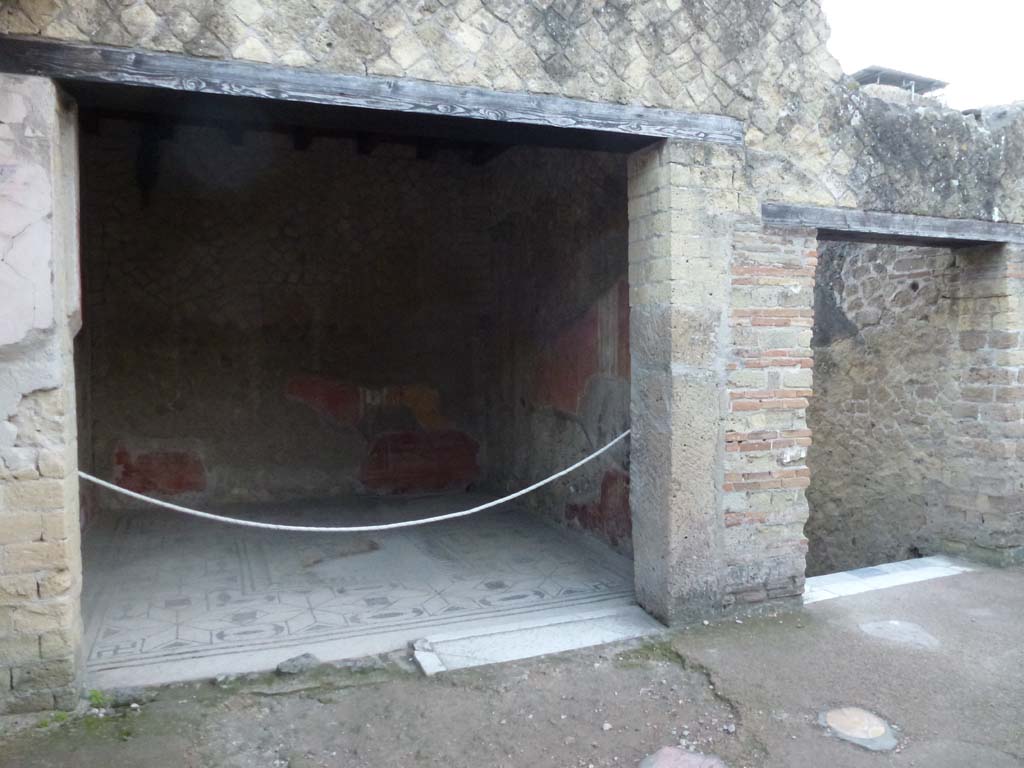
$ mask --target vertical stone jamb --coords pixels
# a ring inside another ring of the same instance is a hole
[[[730,291],[729,276],[733,231],[742,211],[755,208],[743,185],[743,151],[707,143],[667,142],[632,156],[629,163],[630,271],[632,379],[631,396],[631,499],[637,599],[658,618],[674,623],[712,614],[723,606],[724,536],[721,483],[724,452],[725,383]]]
[[[0,75],[0,713],[74,707],[78,699],[77,676],[81,629],[80,606],[81,575],[75,405],[71,339],[79,324],[76,116],[73,105],[63,103],[55,84],[46,79]]]
[[[944,510],[931,527],[936,540],[924,546],[1001,566],[1024,563],[1024,361],[1024,246],[1006,245],[954,250],[957,268],[947,288],[956,308],[956,348],[949,365],[960,371],[951,412],[953,433],[942,464],[940,483],[944,493]]]
[[[730,351],[727,366],[728,412],[726,417],[724,495],[725,553],[724,579],[725,603],[742,605],[803,594],[807,546],[804,530],[809,511],[804,492],[811,481],[806,459],[812,436],[805,417],[812,391],[813,357],[811,345],[815,269],[817,265],[817,231],[810,229],[765,229],[753,219],[736,230],[731,273]]]

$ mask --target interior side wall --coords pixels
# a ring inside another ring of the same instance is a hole
[[[83,142],[83,208],[87,320],[78,355],[88,413],[82,432],[92,437],[82,463],[134,490],[209,502],[329,495],[350,492],[422,492],[467,488],[500,489],[530,482],[577,458],[628,419],[628,352],[625,348],[625,162],[620,156],[517,147],[480,166],[466,150],[440,150],[430,160],[418,159],[413,146],[382,143],[367,154],[346,139],[318,138],[299,152],[288,135],[252,130],[238,139],[217,128],[179,127],[168,138],[128,122],[105,120]],[[625,505],[625,465],[605,464],[556,496],[558,514],[590,524],[590,507],[610,494]]]
[[[624,156],[605,157],[576,153],[558,181],[548,186],[545,194],[530,201],[531,210],[502,233],[497,269],[502,288],[495,297],[500,313],[496,337],[500,389],[489,413],[493,441],[489,444],[494,478],[504,490],[516,490],[584,458],[629,428],[630,371],[627,251],[626,164]],[[567,478],[525,498],[525,503],[555,519],[593,533],[626,553],[631,550],[631,521],[629,503],[629,442],[624,442]],[[499,210],[516,209],[521,190],[512,185],[502,185]],[[547,244],[561,242],[568,236],[567,246],[553,252]]]
[[[1004,559],[1024,542],[1020,496],[1024,481],[1020,460],[1022,382],[1017,297],[1007,287],[1006,257],[999,249],[953,251],[935,248],[823,243],[817,277],[815,345],[815,388],[807,418],[815,436],[808,459],[811,471],[808,575],[819,574],[942,551],[962,552],[988,559]]]

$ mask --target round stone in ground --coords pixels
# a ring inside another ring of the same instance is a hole
[[[638,768],[726,768],[725,764],[716,756],[687,751],[676,746],[667,746],[648,756],[640,763]]]
[[[818,722],[838,737],[873,751],[887,751],[893,749],[898,743],[892,729],[886,721],[869,711],[856,707],[843,707],[826,711],[820,714]]]

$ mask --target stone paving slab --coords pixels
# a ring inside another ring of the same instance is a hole
[[[838,597],[851,595],[970,572],[971,568],[964,564],[943,556],[932,556],[812,577],[806,580],[803,600],[805,605]]]

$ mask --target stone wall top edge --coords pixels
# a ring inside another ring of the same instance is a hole
[[[264,63],[293,70],[378,77],[673,111],[743,122],[750,186],[762,199],[934,216],[1012,222],[1024,220],[1024,107],[987,108],[970,115],[929,103],[898,104],[872,96],[845,76],[826,47],[829,28],[818,0],[785,3],[757,0],[720,4],[650,0],[627,4],[598,0],[589,3],[515,2],[511,0],[434,0],[430,2],[323,0],[300,9],[282,0],[235,0],[227,4],[201,0],[129,0],[112,6],[95,0],[53,0],[45,5],[21,0],[0,10],[0,33],[184,55],[198,59]]]

